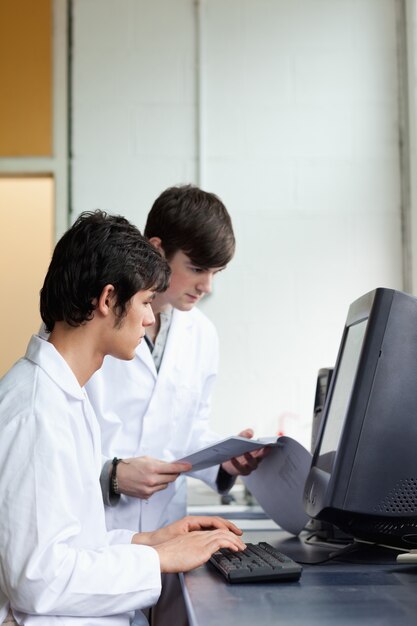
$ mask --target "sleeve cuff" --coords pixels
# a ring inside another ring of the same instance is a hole
[[[112,460],[107,460],[102,467],[100,478],[100,485],[102,493],[103,501],[106,506],[114,507],[119,503],[120,499],[120,494],[110,493],[110,468],[112,465]]]
[[[227,472],[219,465],[219,468],[216,480],[216,485],[217,489],[220,494],[224,494],[228,493],[235,483],[236,477],[231,475]]]

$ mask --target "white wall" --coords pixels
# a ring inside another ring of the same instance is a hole
[[[408,234],[410,242],[410,260],[412,279],[412,288],[414,293],[417,293],[417,179],[415,175],[417,164],[417,11],[416,0],[406,0],[405,4],[407,19],[407,74],[408,134],[409,144],[408,142],[410,177],[408,181],[409,185],[409,217],[410,231]]]
[[[308,444],[317,369],[334,363],[349,302],[376,286],[402,287],[396,24],[395,0],[206,0],[201,7],[201,41],[197,41],[195,3],[191,0],[74,0],[73,149],[73,213],[98,207],[125,214],[142,228],[152,201],[167,185],[200,181],[202,187],[221,196],[233,217],[238,243],[237,254],[227,271],[218,277],[215,292],[202,306],[218,327],[222,348],[220,374],[213,407],[213,426],[222,434],[238,431],[242,426],[255,425],[259,436],[281,429]],[[196,78],[195,63],[200,49],[201,79]],[[201,146],[198,154],[196,122],[200,122]]]

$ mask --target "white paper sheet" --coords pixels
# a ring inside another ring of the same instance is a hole
[[[310,470],[312,455],[303,446],[293,439],[285,436],[279,438],[279,445],[271,449],[268,455],[262,460],[257,469],[248,476],[242,478],[245,484],[265,511],[275,523],[285,530],[296,535],[303,529],[309,519],[303,508],[303,492],[306,479]]]

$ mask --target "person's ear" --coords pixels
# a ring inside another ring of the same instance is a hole
[[[165,257],[165,255],[164,250],[162,246],[162,242],[160,238],[158,237],[150,237],[148,241],[154,246],[163,257]]]
[[[113,285],[107,284],[103,289],[98,299],[96,310],[100,312],[104,316],[109,315],[112,310],[113,306],[113,302],[115,295],[115,290]]]

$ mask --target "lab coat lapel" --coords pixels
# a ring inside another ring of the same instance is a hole
[[[164,379],[167,374],[175,372],[180,369],[180,364],[183,358],[186,358],[187,336],[188,330],[192,324],[192,317],[185,312],[180,312],[174,308],[172,319],[162,360],[160,369],[158,375],[152,356],[151,352],[145,340],[141,342],[136,350],[136,357],[145,365],[156,381],[156,386],[159,386],[159,381]]]
[[[159,373],[159,377],[162,381],[167,375],[173,378],[173,374],[179,372],[184,358],[187,358],[188,331],[192,323],[191,316],[184,312],[174,309],[171,325]]]
[[[168,441],[171,441],[172,429],[176,427],[173,420],[175,413],[175,400],[181,381],[181,365],[187,357],[187,336],[190,323],[188,314],[174,310],[170,328],[161,364],[147,409],[142,424],[142,433],[140,445],[141,454],[160,457],[159,444],[160,433],[163,432]],[[164,456],[165,460],[170,460]]]
[[[145,339],[143,339],[139,345],[136,350],[136,358],[138,358],[149,371],[152,375],[155,380],[158,374],[152,356],[152,354],[147,343]]]

